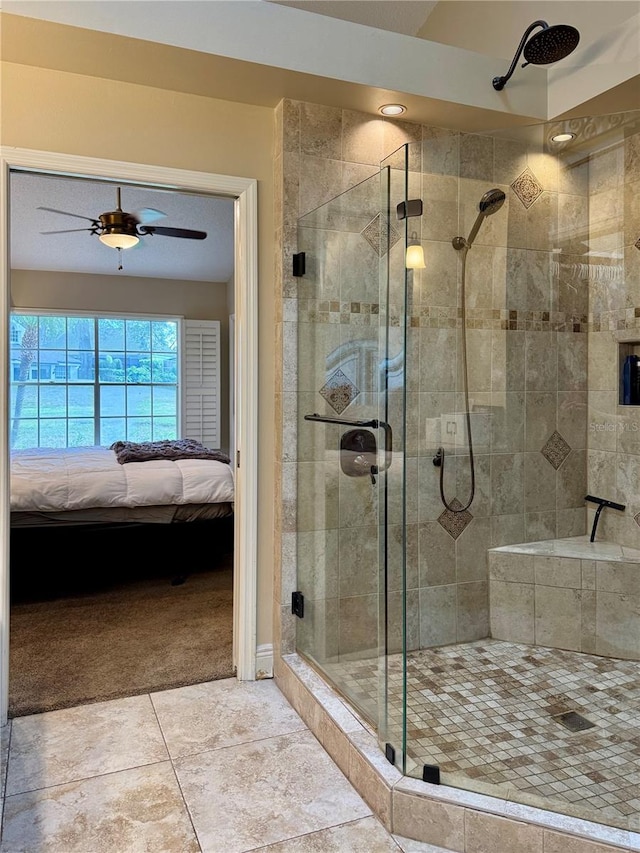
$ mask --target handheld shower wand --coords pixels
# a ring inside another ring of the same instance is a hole
[[[470,494],[466,504],[461,505],[456,501],[448,502],[445,496],[444,487],[445,454],[443,446],[438,449],[433,459],[433,464],[440,469],[439,483],[441,500],[446,509],[455,513],[460,513],[466,511],[473,501],[475,494],[475,465],[473,451],[468,384],[468,368],[466,326],[466,256],[476,237],[482,223],[486,217],[498,211],[502,206],[506,198],[505,193],[497,187],[486,192],[482,197],[478,206],[478,214],[469,235],[466,239],[460,236],[453,238],[452,244],[455,249],[462,252],[461,303],[463,384],[470,467]]]
[[[478,206],[479,213],[467,238],[459,236],[453,238],[452,245],[457,250],[470,249],[477,235],[483,220],[488,216],[498,211],[502,206],[506,197],[504,192],[499,189],[495,188],[486,192],[481,199]]]

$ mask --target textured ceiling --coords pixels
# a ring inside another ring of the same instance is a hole
[[[120,252],[105,246],[88,231],[43,235],[43,231],[91,228],[91,219],[116,208],[117,183],[70,178],[15,171],[10,176],[10,239],[11,267],[15,269],[61,271],[98,274],[118,274],[118,260],[121,255],[124,275],[185,280],[226,282],[232,277],[234,261],[234,201],[207,195],[174,192],[120,183],[122,209],[133,214],[147,207],[167,215],[150,223],[160,226],[202,230],[208,233],[203,241],[162,236],[144,236],[136,247]],[[37,209],[47,207],[81,216],[88,220]]]

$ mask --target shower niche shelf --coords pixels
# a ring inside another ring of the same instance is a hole
[[[618,403],[623,406],[640,406],[640,336],[634,332],[634,336],[629,338],[620,336],[618,340],[618,386],[619,390]]]

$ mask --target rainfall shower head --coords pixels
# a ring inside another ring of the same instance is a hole
[[[552,63],[565,58],[577,47],[580,39],[580,33],[576,28],[564,24],[549,26],[545,21],[539,20],[531,24],[525,32],[509,69],[504,76],[495,77],[492,82],[495,90],[502,90],[514,71],[520,54],[524,51],[525,62],[522,67],[530,64],[543,65]],[[527,42],[529,35],[537,27],[542,27],[541,31],[537,33]]]
[[[549,64],[565,58],[575,49],[579,41],[580,34],[574,27],[567,25],[555,25],[544,29],[534,35],[528,42],[524,48],[523,54],[528,63],[539,65]]]
[[[506,197],[504,192],[500,189],[494,188],[484,193],[479,203],[478,207],[479,213],[468,237],[466,238],[458,236],[453,239],[452,243],[455,248],[459,250],[464,248],[469,249],[473,243],[476,237],[482,222],[486,217],[498,211],[502,206]]]

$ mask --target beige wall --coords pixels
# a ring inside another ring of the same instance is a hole
[[[190,319],[219,320],[221,345],[220,362],[220,386],[221,409],[220,431],[221,449],[229,450],[229,365],[227,287],[226,283],[184,281],[124,276],[92,275],[26,270],[11,270],[11,305],[16,308],[143,313],[178,316]]]
[[[521,0],[507,4],[502,0],[456,0],[456,2],[438,2],[417,35],[422,38],[456,46],[495,57],[502,56],[508,62],[503,70],[498,62],[496,73],[505,73],[524,32],[532,22],[542,19],[551,25],[568,24],[577,27],[581,34],[581,43],[586,44],[597,39],[606,31],[627,20],[638,12],[637,0],[590,0],[586,3],[572,0]]]
[[[258,616],[258,644],[271,642],[271,595],[273,571],[273,454],[274,436],[273,391],[274,375],[273,224],[273,110],[115,81],[99,77],[89,77],[3,62],[1,82],[2,119],[0,137],[2,145],[252,178],[258,180],[259,286],[259,419]]]

